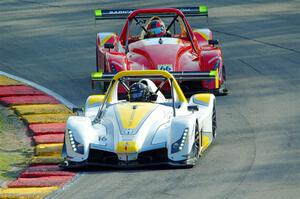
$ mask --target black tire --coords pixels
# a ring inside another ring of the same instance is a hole
[[[100,85],[100,89],[102,90],[103,94],[106,92],[109,86],[110,82],[101,82]],[[98,55],[98,50],[96,47],[96,71],[99,72],[100,70],[100,66],[98,64],[98,58],[99,60]],[[103,69],[104,74],[106,72],[105,70],[105,66]]]
[[[98,59],[98,50],[96,46],[96,71],[99,72]]]
[[[104,94],[108,89],[110,83],[108,82],[103,82],[101,85],[101,87],[103,91]]]
[[[216,114],[215,101],[213,107],[212,122],[212,135],[214,139],[216,138],[216,134],[217,124]]]
[[[226,74],[225,65],[223,65],[222,68],[222,76],[223,82],[221,86],[220,84],[220,88],[218,90],[217,95],[224,96],[228,94],[228,90],[226,84]]]
[[[226,79],[226,74],[225,65],[223,65],[222,68],[222,78],[224,81],[225,83]]]
[[[195,166],[198,160],[200,152],[198,151],[200,151],[200,147],[202,144],[202,138],[200,143],[199,138],[199,136],[202,136],[199,130],[199,127],[197,122],[196,121],[195,130],[195,141],[193,146],[192,151],[193,154],[191,156],[192,158],[188,160],[186,165],[185,168],[191,168]]]
[[[202,139],[201,137],[201,141],[200,143],[199,139],[201,135],[199,129],[198,121],[197,123],[196,121],[195,130],[195,145],[196,153],[195,157],[198,158],[199,156],[200,151],[202,143]]]
[[[200,139],[201,134],[199,130],[199,126],[197,122],[196,123],[195,128],[194,132],[195,130],[195,138],[194,136],[195,141],[193,145],[192,152],[191,158],[192,156],[195,160],[196,159],[195,163],[199,157],[200,151],[202,143],[201,144],[199,137]]]

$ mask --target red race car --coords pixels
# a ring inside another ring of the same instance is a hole
[[[225,84],[226,76],[221,51],[218,45],[218,40],[213,40],[211,30],[207,29],[192,29],[185,16],[204,16],[208,17],[208,10],[206,6],[201,6],[197,7],[167,8],[140,9],[134,10],[121,9],[117,10],[95,10],[95,20],[112,19],[127,19],[120,35],[112,32],[102,32],[97,34],[96,47],[96,68],[97,72],[92,73],[92,82],[94,86],[96,80],[109,82],[118,71],[129,70],[165,70],[173,74],[179,83],[182,89],[186,93],[193,93],[201,91],[210,92],[223,95],[228,93]],[[106,82],[104,90],[108,85]]]

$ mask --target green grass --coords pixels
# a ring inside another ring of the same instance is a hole
[[[0,106],[0,184],[5,181],[11,180],[17,177],[22,170],[27,166],[31,156],[32,156],[32,148],[30,145],[30,141],[26,135],[26,128],[23,123],[18,117],[14,115],[12,111],[7,108]]]
[[[26,167],[28,159],[21,154],[23,153],[14,153],[0,152],[0,178],[3,180],[9,180],[16,177],[20,171]]]

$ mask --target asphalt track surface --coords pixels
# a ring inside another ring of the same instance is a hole
[[[209,23],[202,19],[191,19],[193,27],[210,27],[214,32],[214,37],[221,41],[228,77],[229,96],[217,98],[218,130],[217,139],[193,169],[180,170],[164,169],[116,170],[88,170],[83,172],[76,181],[51,197],[58,198],[203,198],[300,198],[300,102],[299,98],[300,78],[300,0],[281,1],[277,0],[252,0],[248,1],[228,0],[203,1],[209,8]],[[199,2],[193,1],[151,1],[143,3],[139,1],[123,1],[35,0],[9,0],[0,2],[0,70],[31,80],[56,92],[78,106],[83,105],[86,97],[90,94],[89,75],[95,68],[95,37],[97,32],[113,31],[119,32],[123,24],[123,20],[98,22],[95,27],[92,10],[97,7],[110,8],[179,6],[198,6]]]

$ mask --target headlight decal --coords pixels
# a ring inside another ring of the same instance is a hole
[[[175,153],[181,151],[184,147],[187,141],[187,138],[189,130],[188,128],[185,128],[182,135],[180,139],[173,143],[171,149],[171,153]]]
[[[77,153],[82,154],[84,154],[84,145],[75,140],[74,136],[71,130],[68,129],[68,136],[72,150]]]

